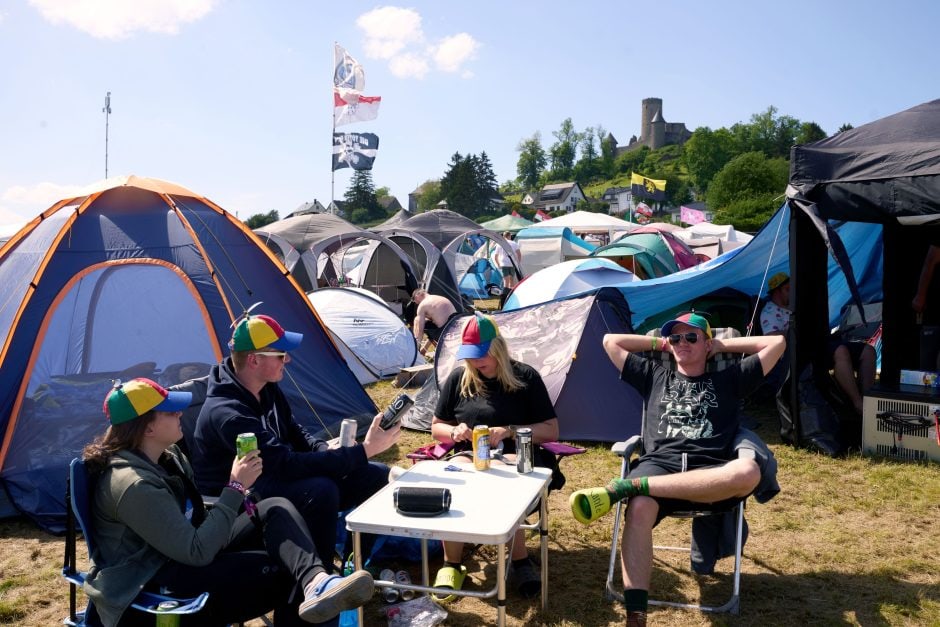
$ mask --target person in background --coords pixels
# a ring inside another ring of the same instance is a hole
[[[114,386],[103,405],[110,424],[105,434],[83,449],[87,470],[97,476],[92,502],[93,531],[96,547],[84,588],[104,625],[153,625],[153,615],[126,610],[142,588],[157,591],[166,585],[178,595],[193,596],[209,591],[208,602],[198,614],[181,617],[184,625],[222,625],[244,621],[274,610],[276,626],[328,621],[346,609],[356,608],[371,599],[374,581],[369,573],[361,570],[343,578],[329,574],[319,558],[306,525],[294,507],[284,499],[265,499],[256,504],[255,520],[238,512],[245,500],[245,493],[263,472],[262,457],[256,450],[231,461],[226,484],[217,503],[207,511],[194,483],[189,461],[174,444],[183,438],[179,418],[193,396],[187,392],[169,392],[149,379],[139,378]]]
[[[197,484],[202,493],[214,495],[223,490],[227,480],[227,469],[236,453],[236,438],[240,433],[250,432],[256,435],[266,470],[257,482],[256,491],[263,497],[281,496],[291,501],[304,518],[320,555],[332,555],[335,550],[337,513],[356,507],[388,483],[389,467],[368,460],[394,445],[400,436],[400,424],[386,431],[380,428],[381,413],[375,416],[363,442],[350,447],[330,447],[327,442],[316,438],[294,420],[292,409],[278,384],[291,360],[290,351],[299,346],[303,334],[284,330],[271,316],[247,314],[236,326],[230,345],[232,355],[211,369],[205,402],[196,421],[193,461]],[[324,566],[332,572],[331,559]]]
[[[476,314],[465,325],[456,358],[464,360],[464,366],[455,368],[444,382],[432,422],[432,435],[438,442],[455,444],[456,452],[469,452],[472,448],[473,426],[486,424],[490,429],[489,447],[494,451],[500,448],[513,460],[515,451],[515,429],[520,426],[531,427],[535,465],[555,468],[557,464],[553,456],[536,445],[558,439],[558,423],[552,403],[541,377],[532,367],[511,359],[505,341],[492,317]],[[524,531],[518,529],[512,542],[510,574],[520,594],[527,597],[537,596],[541,590],[541,579],[527,552]],[[438,573],[434,585],[460,590],[467,571],[462,562],[463,544],[458,542],[444,542],[444,565]],[[458,455],[454,461],[471,462],[471,456]],[[454,600],[454,594],[439,600],[445,602]]]
[[[504,292],[513,289],[517,284],[516,266],[521,266],[522,258],[522,253],[519,245],[513,238],[512,234],[507,231],[502,234],[511,250],[511,253],[507,252],[501,245],[496,247],[495,261],[500,268],[503,280]]]
[[[927,308],[929,289],[937,266],[940,265],[940,245],[931,245],[925,257],[918,284],[917,290],[911,305],[915,313],[922,315]]]
[[[866,342],[846,342],[839,333],[834,333],[830,337],[827,347],[829,358],[828,367],[832,370],[837,383],[846,396],[856,412],[861,416],[864,394],[874,385],[877,356],[873,347]],[[764,334],[787,334],[792,314],[789,308],[790,300],[790,277],[782,271],[768,278],[768,301],[760,315],[761,329]]]
[[[755,490],[762,476],[755,458],[733,458],[733,443],[740,427],[739,400],[756,388],[784,352],[785,341],[780,335],[713,339],[709,322],[699,314],[687,312],[663,325],[660,338],[643,335],[605,334],[604,349],[626,383],[634,387],[643,399],[644,414],[642,435],[645,451],[625,479],[614,479],[606,486],[575,491],[570,498],[572,515],[586,525],[607,513],[617,501],[629,499],[625,514],[621,558],[628,626],[645,626],[652,565],[652,529],[666,514],[689,507],[686,502],[711,503],[745,497]],[[706,373],[707,359],[720,352],[739,352],[748,355],[739,363],[718,372]],[[667,369],[657,360],[644,358],[637,353],[656,350],[672,352],[676,363],[675,370]]]
[[[413,333],[422,356],[434,348],[448,322],[458,314],[452,302],[443,296],[429,294],[424,288],[418,288],[412,294],[412,300],[418,305],[413,325]],[[424,334],[427,334],[428,342],[424,342]]]

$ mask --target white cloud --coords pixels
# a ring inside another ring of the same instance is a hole
[[[429,44],[422,27],[422,16],[413,9],[390,6],[383,6],[363,14],[356,19],[356,24],[363,32],[365,53],[368,58],[387,60],[392,74],[397,77],[423,79],[433,66],[439,71],[459,74],[464,78],[471,78],[474,74],[462,66],[475,57],[480,44],[467,32],[441,38],[437,44]]]
[[[214,8],[219,0],[29,0],[30,4],[38,10],[43,17],[54,24],[66,23],[97,38],[116,40],[126,38],[138,31],[144,31],[172,35],[177,34],[181,25],[199,20]]]
[[[475,58],[479,44],[469,33],[459,33],[459,34],[444,38],[433,50],[433,56],[436,66],[441,70],[447,72],[458,72],[466,61]]]
[[[426,59],[417,54],[407,53],[392,58],[389,62],[389,68],[393,75],[399,78],[407,78],[411,77],[419,79],[423,79],[429,70],[429,64]]]
[[[419,44],[425,39],[421,26],[422,18],[415,10],[388,6],[378,8],[362,15],[356,20],[357,26],[364,31],[366,38],[365,47],[367,58],[391,59],[404,49],[410,44]]]
[[[0,224],[23,222],[29,220],[48,208],[54,203],[64,198],[71,197],[81,194],[85,186],[73,185],[63,185],[50,182],[44,182],[29,186],[18,185],[7,188],[0,195]]]

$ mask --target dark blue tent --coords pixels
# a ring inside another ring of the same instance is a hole
[[[263,302],[253,312],[273,315],[285,328],[305,334],[282,385],[300,421],[312,429],[332,435],[343,417],[374,413],[375,408],[342,359],[305,296],[280,263],[241,222],[205,198],[172,183],[136,177],[110,179],[79,196],[61,201],[33,220],[0,249],[0,480],[15,507],[50,529],[64,520],[65,478],[69,460],[107,426],[101,407],[112,380],[146,376],[168,385],[206,373],[210,365],[226,355],[233,321],[254,303]]]

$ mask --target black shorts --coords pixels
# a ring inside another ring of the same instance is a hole
[[[501,266],[500,270],[503,278],[509,278],[514,277],[515,273],[513,267],[509,266]]]
[[[656,522],[657,524],[668,515],[678,512],[697,510],[708,510],[725,511],[734,506],[740,499],[734,498],[714,503],[704,503],[668,498],[650,497],[655,499],[659,506]],[[640,458],[628,473],[628,478],[659,476],[682,473],[681,460],[645,459]],[[725,462],[695,466],[690,464],[687,470],[718,467],[724,465]]]

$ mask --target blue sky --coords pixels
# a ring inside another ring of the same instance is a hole
[[[729,126],[776,105],[780,113],[820,124],[829,134],[846,122],[857,126],[940,96],[939,3],[925,1],[753,2],[748,0],[703,2],[436,1],[382,4],[271,0],[7,0],[0,4],[0,225],[29,218],[79,188],[104,177],[105,93],[111,91],[109,175],[135,174],[173,181],[204,195],[242,218],[276,208],[283,216],[305,201],[330,202],[332,46],[339,41],[366,69],[366,95],[383,97],[377,120],[340,127],[342,131],[376,132],[381,142],[373,174],[375,185],[388,187],[403,202],[419,183],[442,175],[452,154],[488,152],[500,182],[515,177],[518,141],[539,131],[546,149],[563,119],[571,117],[576,128],[601,125],[624,143],[639,130],[641,99],[662,97],[664,118],[693,128]],[[335,198],[342,198],[350,179],[349,169],[335,173]]]

